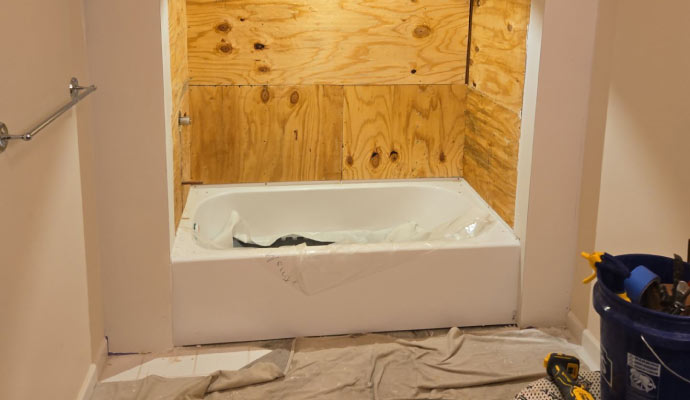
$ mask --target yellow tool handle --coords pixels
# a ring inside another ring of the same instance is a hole
[[[567,372],[558,366],[554,366],[555,369],[553,377],[554,384],[558,387],[560,392],[566,400],[594,400],[593,396],[583,388],[575,383],[568,374]]]
[[[590,266],[594,272],[582,281],[585,284],[592,282],[597,276],[597,269],[596,264],[602,261],[601,256],[605,254],[602,252],[597,252],[591,253],[581,252],[581,256],[589,261]]]
[[[594,400],[594,397],[588,392],[582,388],[578,386],[575,386],[572,391],[573,399],[578,400]]]

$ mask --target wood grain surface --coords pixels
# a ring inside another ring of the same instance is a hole
[[[193,121],[191,147],[191,179],[207,184],[228,183],[328,180],[341,179],[342,123],[343,89],[337,86],[217,86],[213,87],[190,87]]]
[[[192,83],[204,85],[227,84],[260,84],[283,85],[308,84],[400,84],[465,83],[469,23],[469,0],[257,0],[251,1],[211,0],[189,0],[187,4],[189,64]]]
[[[520,114],[522,109],[526,60],[526,39],[530,13],[530,0],[471,0],[475,2],[473,7],[469,75],[469,86],[473,88],[516,113]]]
[[[520,118],[516,113],[475,90],[469,89],[467,95],[467,126],[464,149],[464,177],[467,181],[481,196],[511,227],[514,223],[517,177],[517,169],[520,133]]]
[[[173,104],[179,106],[189,80],[187,41],[187,29],[186,4],[185,0],[168,0],[168,16],[170,51],[171,79]]]
[[[168,20],[170,52],[171,83],[173,111],[171,117],[170,133],[172,137],[173,159],[173,171],[174,215],[175,226],[178,226],[184,206],[189,188],[181,184],[189,177],[184,171],[189,169],[188,156],[190,150],[188,141],[189,135],[189,127],[180,128],[177,121],[180,110],[183,113],[188,112],[188,98],[187,94],[189,78],[188,65],[186,4],[186,0],[168,0]]]
[[[343,153],[343,179],[381,179],[461,176],[465,123],[465,107],[466,85],[413,86],[379,86],[345,87],[345,97]]]

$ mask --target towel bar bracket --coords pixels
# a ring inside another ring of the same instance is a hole
[[[5,139],[5,137],[9,136],[9,133],[7,128],[5,124],[1,122],[0,123],[0,153],[2,153],[7,147],[8,143],[8,139]]]
[[[96,90],[96,87],[92,85],[87,87],[80,86],[77,78],[71,78],[68,88],[71,100],[47,118],[26,133],[19,135],[10,135],[7,126],[2,122],[0,122],[0,153],[6,150],[10,140],[18,140],[29,141],[37,134],[60,116],[69,110],[83,99]]]

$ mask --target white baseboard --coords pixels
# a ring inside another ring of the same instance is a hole
[[[568,330],[571,334],[576,342],[577,343],[582,343],[582,334],[585,329],[582,323],[575,315],[571,310],[567,315],[566,321],[566,325]]]
[[[582,347],[582,353],[578,354],[582,361],[590,370],[595,371],[599,370],[600,359],[599,340],[594,336],[590,330],[584,328],[583,324],[579,320],[572,312],[568,312],[566,323],[569,331],[577,343],[580,343]]]
[[[601,356],[600,345],[600,341],[589,329],[585,329],[582,334],[582,346],[586,354],[589,359],[587,363],[597,367],[595,368],[590,368],[593,370],[599,370],[600,360]]]
[[[107,344],[104,338],[99,348],[98,353],[95,358],[94,362],[90,365],[76,400],[89,400],[91,397],[95,388],[107,359]]]

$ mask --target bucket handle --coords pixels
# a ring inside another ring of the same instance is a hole
[[[664,362],[653,349],[642,334],[640,336],[641,339],[648,349],[654,356],[661,365],[665,368],[672,374],[681,380],[687,383],[690,383],[690,380],[682,376],[673,370],[668,366]]]

